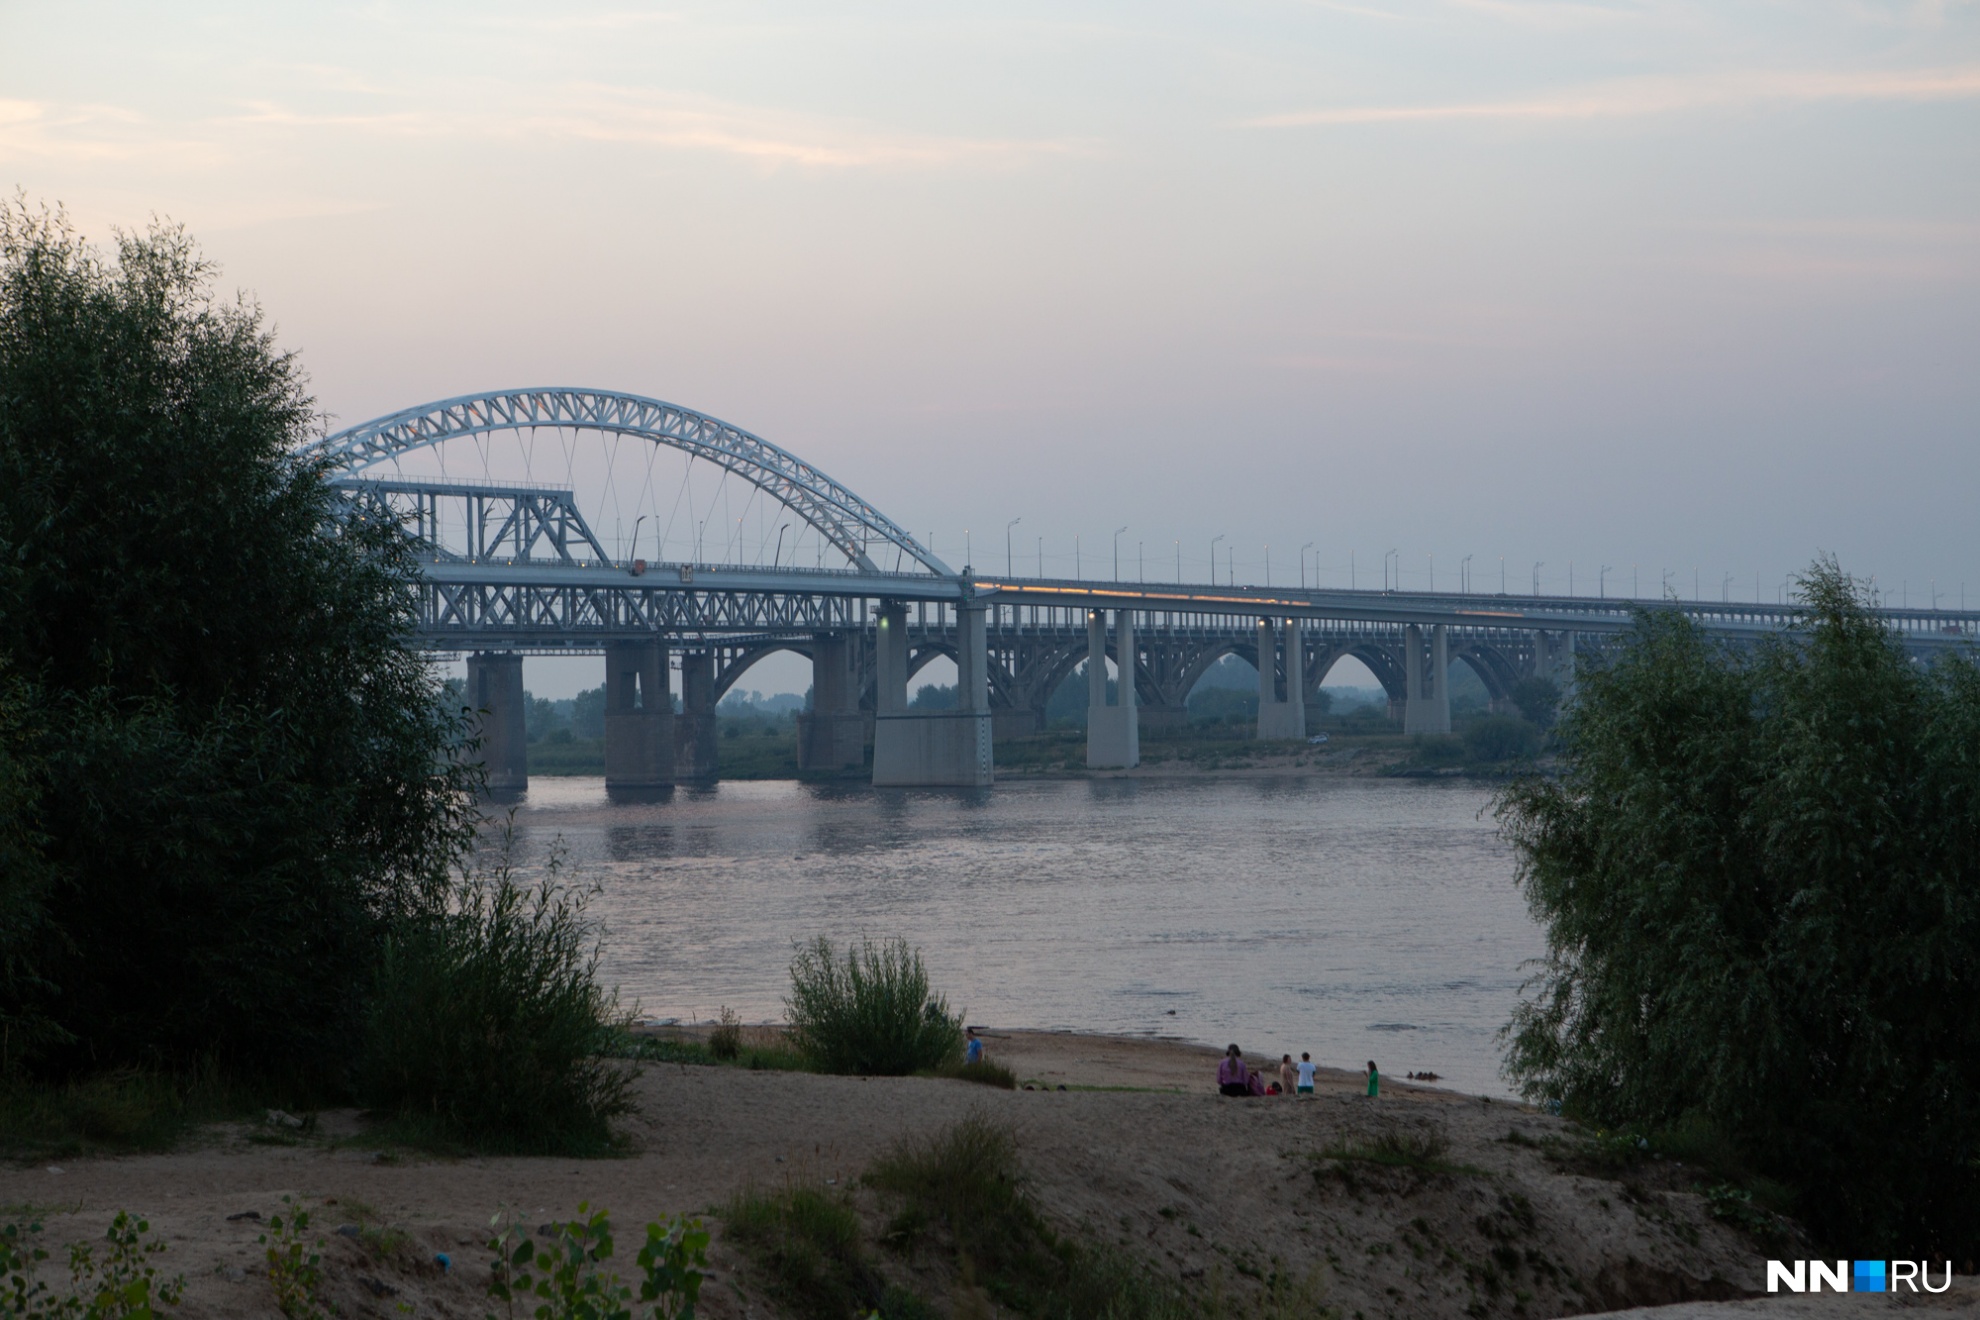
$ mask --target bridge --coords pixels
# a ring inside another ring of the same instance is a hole
[[[1582,597],[1106,582],[955,570],[878,509],[797,456],[726,422],[662,401],[612,391],[550,388],[491,392],[417,406],[331,434],[303,449],[345,499],[348,516],[390,518],[420,541],[418,644],[433,654],[464,654],[491,792],[517,792],[526,785],[522,666],[525,654],[604,656],[606,781],[614,793],[636,794],[715,777],[715,704],[754,663],[780,650],[811,661],[812,705],[799,722],[799,765],[807,771],[846,772],[870,762],[876,786],[982,786],[994,779],[993,740],[1043,729],[1047,700],[1082,663],[1088,664],[1088,766],[1114,769],[1138,764],[1140,729],[1182,722],[1188,694],[1211,665],[1232,654],[1254,665],[1259,679],[1258,738],[1304,738],[1319,685],[1344,657],[1361,661],[1386,690],[1391,718],[1408,734],[1450,731],[1449,666],[1463,662],[1482,680],[1495,710],[1511,710],[1512,687],[1529,676],[1571,683],[1576,658],[1632,627],[1634,601]],[[607,549],[572,486],[489,476],[489,436],[557,435],[569,469],[582,442],[676,451],[744,484],[810,532],[820,564],[783,563],[783,530],[771,563],[647,560]],[[1792,609],[1760,603],[1665,601],[1718,637],[1749,642],[1794,625]],[[1980,634],[1980,611],[1885,610],[1886,621],[1916,653],[1971,645]],[[909,708],[910,680],[939,656],[955,663],[959,704],[947,712]],[[407,475],[409,458],[439,455],[440,471]],[[458,475],[444,455],[465,445],[473,475]],[[1105,688],[1108,661],[1121,677],[1111,704]]]

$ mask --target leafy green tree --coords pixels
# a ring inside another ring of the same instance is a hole
[[[409,648],[414,564],[400,528],[344,517],[319,468],[294,456],[316,426],[298,363],[276,348],[255,305],[215,297],[212,271],[178,228],[120,235],[110,257],[85,244],[65,219],[17,202],[0,210],[0,672],[12,678],[0,740],[0,847],[27,852],[39,879],[0,881],[0,1020],[39,1023],[39,1070],[217,1060],[227,1065],[313,1076],[334,1075],[355,1048],[362,988],[388,923],[444,895],[448,870],[471,828],[466,772],[447,753],[458,731],[424,662]]]
[[[1550,947],[1536,990],[1510,1024],[1509,1073],[1532,1098],[1557,1098],[1572,1112],[1617,1125],[1706,1124],[1731,1140],[1758,1169],[1799,1191],[1798,1211],[1821,1235],[1858,1253],[1973,1257],[1980,1246],[1980,806],[1980,668],[1961,656],[1915,665],[1832,560],[1804,578],[1802,627],[1743,657],[1720,648],[1673,611],[1640,614],[1634,641],[1609,665],[1588,667],[1559,729],[1561,778],[1523,782],[1504,793],[1498,808]]]
[[[1554,727],[1561,700],[1561,689],[1551,680],[1540,677],[1526,677],[1512,685],[1510,695],[1524,719],[1544,731]]]

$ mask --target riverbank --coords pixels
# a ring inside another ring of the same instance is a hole
[[[741,1190],[811,1186],[850,1202],[874,1236],[876,1269],[934,1299],[956,1285],[938,1256],[908,1260],[877,1244],[887,1205],[856,1179],[902,1138],[927,1137],[975,1114],[1009,1128],[1034,1199],[1056,1229],[1134,1256],[1152,1275],[1201,1300],[1218,1292],[1236,1314],[1262,1305],[1272,1278],[1306,1290],[1302,1314],[1377,1317],[1553,1316],[1759,1292],[1764,1249],[1713,1217],[1680,1168],[1656,1162],[1604,1164],[1585,1132],[1527,1107],[1392,1081],[1371,1101],[1354,1073],[1324,1072],[1315,1099],[1226,1100],[1213,1093],[1217,1051],[1176,1041],[993,1030],[989,1052],[1036,1089],[1011,1091],[940,1079],[837,1077],[675,1064],[644,1066],[624,1159],[439,1158],[371,1145],[354,1113],[323,1113],[309,1134],[260,1125],[216,1125],[174,1153],[43,1164],[0,1172],[0,1202],[42,1218],[54,1243],[98,1237],[117,1208],[143,1213],[169,1248],[157,1263],[187,1277],[186,1316],[265,1317],[273,1308],[260,1236],[287,1196],[309,1207],[324,1238],[324,1297],[348,1316],[479,1317],[485,1310],[488,1218],[506,1206],[533,1224],[574,1214],[580,1200],[613,1211],[627,1272],[638,1224],[678,1211],[716,1215]],[[724,1238],[718,1222],[703,1316],[777,1316],[763,1264]]]

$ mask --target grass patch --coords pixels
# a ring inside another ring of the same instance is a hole
[[[722,1212],[728,1238],[744,1249],[767,1276],[769,1293],[797,1314],[817,1320],[840,1320],[856,1311],[878,1307],[886,1295],[886,1286],[870,1265],[862,1248],[860,1220],[848,1197],[817,1185],[794,1183],[774,1193],[752,1188],[736,1195]]]
[[[940,1135],[902,1142],[869,1169],[864,1184],[891,1197],[898,1207],[883,1239],[892,1247],[910,1255],[925,1248],[953,1251],[960,1282],[980,1286],[998,1306],[1030,1316],[1108,1316],[1128,1320],[1182,1315],[1178,1300],[1138,1262],[1118,1252],[1055,1233],[1028,1195],[1010,1130],[980,1115],[972,1115]]]
[[[804,1057],[788,1047],[752,1039],[745,1033],[737,1053],[729,1059],[719,1058],[708,1043],[685,1038],[639,1035],[616,1029],[607,1034],[601,1052],[617,1058],[692,1066],[726,1066],[758,1071],[808,1071],[810,1066]]]
[[[958,1064],[946,1068],[925,1070],[920,1075],[972,1082],[1006,1090],[1016,1090],[1018,1085],[1016,1074],[1008,1068],[989,1060]]]
[[[814,1068],[821,1072],[895,1077],[950,1066],[959,1060],[964,1041],[960,1019],[949,1012],[946,999],[931,992],[927,972],[919,953],[898,939],[877,944],[867,939],[848,949],[841,960],[828,939],[821,937],[797,949],[790,967],[791,991],[787,1000],[789,1040]]]
[[[1442,1133],[1427,1129],[1396,1128],[1383,1131],[1368,1141],[1342,1143],[1317,1152],[1315,1160],[1377,1165],[1429,1173],[1486,1176],[1485,1170],[1447,1160],[1449,1142]]]
[[[41,1083],[19,1078],[0,1084],[0,1155],[18,1159],[72,1157],[94,1153],[153,1152],[169,1149],[191,1129],[203,1123],[246,1117],[258,1108],[245,1089],[209,1069],[185,1077],[139,1070],[119,1070],[59,1083]]]

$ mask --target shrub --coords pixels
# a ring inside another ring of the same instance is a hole
[[[100,1262],[93,1247],[76,1245],[69,1252],[70,1290],[59,1294],[37,1275],[50,1253],[35,1240],[43,1229],[39,1222],[11,1223],[0,1229],[0,1313],[22,1320],[154,1320],[161,1306],[177,1306],[184,1289],[183,1276],[160,1282],[152,1259],[167,1249],[165,1243],[144,1237],[151,1230],[148,1222],[118,1210],[105,1236],[109,1246]]]
[[[718,1024],[711,1033],[708,1042],[709,1053],[718,1061],[728,1062],[737,1059],[742,1049],[742,1038],[740,1016],[733,1010],[724,1005],[720,1011]]]
[[[1531,759],[1540,751],[1542,740],[1541,729],[1525,720],[1507,716],[1488,715],[1473,721],[1463,732],[1462,741],[1469,756],[1476,761],[1496,763]]]
[[[790,1038],[798,1050],[820,1071],[870,1075],[906,1075],[921,1069],[939,1068],[958,1060],[964,1041],[960,1017],[950,1014],[945,998],[932,995],[921,955],[899,939],[877,945],[868,939],[849,949],[841,962],[826,937],[798,947],[790,967],[792,990],[786,1001]]]
[[[1723,1135],[1757,1170],[1800,1192],[1799,1210],[1819,1235],[1861,1253],[1902,1249],[1965,1260],[1980,1247],[1980,1014],[1980,852],[1980,668],[1962,657],[1915,665],[1833,561],[1822,561],[1802,580],[1803,626],[1742,658],[1716,647],[1674,611],[1640,614],[1633,641],[1611,664],[1590,667],[1561,726],[1562,777],[1516,784],[1501,797],[1499,815],[1520,859],[1521,881],[1550,946],[1536,990],[1511,1023],[1508,1069],[1527,1095],[1609,1125],[1668,1130],[1689,1122]]]
[[[615,1245],[608,1213],[580,1202],[577,1220],[547,1226],[548,1244],[540,1247],[514,1217],[498,1214],[491,1223],[499,1232],[486,1244],[493,1254],[488,1295],[504,1304],[511,1320],[520,1301],[537,1320],[633,1320],[633,1289],[601,1266],[614,1254]],[[635,1260],[642,1271],[637,1301],[651,1305],[640,1313],[652,1320],[693,1320],[705,1275],[709,1237],[700,1220],[683,1217],[646,1224],[644,1242]]]
[[[615,1000],[596,983],[596,932],[585,914],[585,893],[560,884],[554,857],[549,874],[533,887],[515,879],[504,848],[504,858],[490,876],[462,880],[450,910],[407,921],[386,945],[371,999],[360,1085],[365,1103],[402,1121],[409,1133],[490,1152],[594,1154],[611,1148],[610,1119],[630,1111],[631,1067],[602,1053],[618,1017]]]

